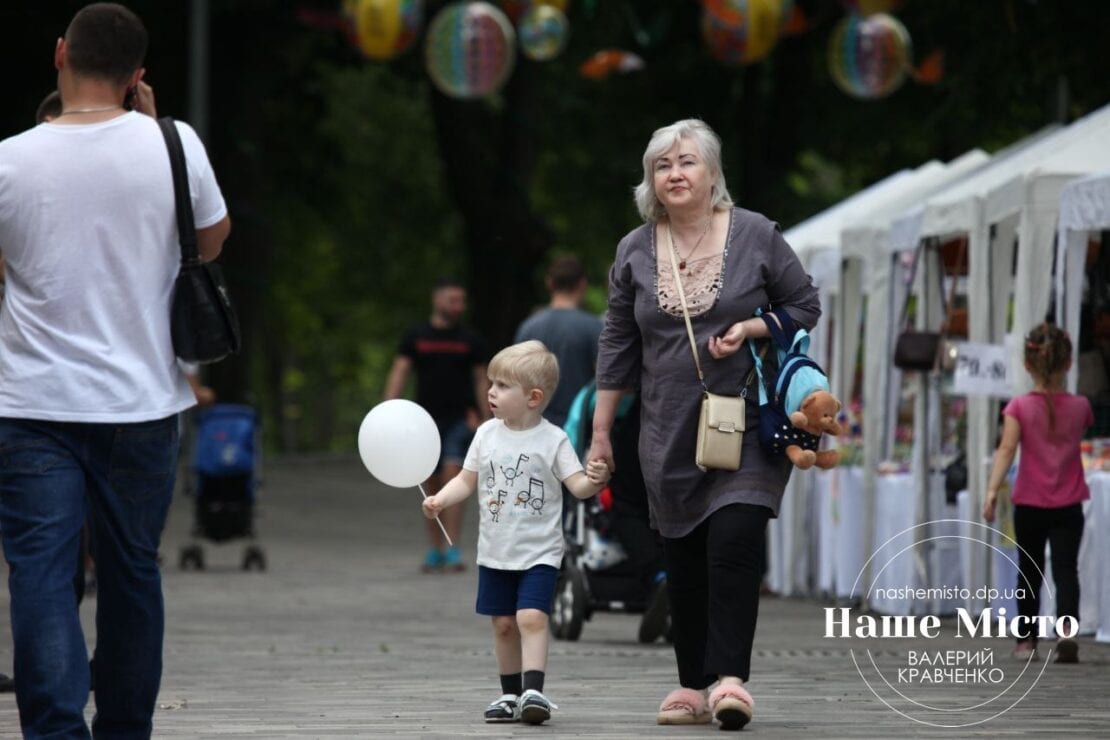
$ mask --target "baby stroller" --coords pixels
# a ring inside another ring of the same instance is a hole
[[[662,556],[658,537],[648,524],[647,494],[640,467],[638,450],[640,405],[638,396],[626,396],[621,402],[611,434],[616,471],[607,489],[593,499],[583,502],[567,496],[564,518],[566,553],[558,576],[550,624],[555,639],[574,641],[580,637],[584,622],[596,611],[643,613],[638,636],[640,642],[649,643],[669,633],[669,603],[662,571]],[[572,404],[565,430],[580,457],[584,457],[589,448],[596,388],[593,382],[582,389]]]
[[[192,535],[194,541],[180,549],[179,568],[201,570],[205,568],[204,552],[197,539],[204,539],[216,544],[243,537],[252,541],[244,550],[241,564],[243,570],[266,570],[265,552],[253,542],[255,535],[253,521],[255,499],[258,439],[257,415],[254,409],[245,405],[217,404],[198,410],[195,449],[192,465],[192,492],[195,498],[195,514]]]

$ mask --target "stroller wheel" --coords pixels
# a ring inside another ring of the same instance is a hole
[[[245,551],[242,563],[242,569],[246,571],[255,570],[262,571],[266,571],[266,560],[264,552],[258,546],[249,546]]]
[[[181,570],[187,570],[191,567],[197,570],[204,570],[205,566],[203,551],[199,545],[190,545],[181,548],[179,559],[179,566]]]
[[[563,567],[557,578],[550,623],[552,634],[556,639],[572,641],[576,641],[580,636],[586,616],[587,598],[584,576],[580,570],[568,560],[564,560]]]

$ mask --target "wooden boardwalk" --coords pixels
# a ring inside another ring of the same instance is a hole
[[[560,707],[549,724],[539,727],[486,725],[479,719],[486,704],[499,693],[487,620],[473,613],[475,571],[452,575],[420,575],[416,567],[424,549],[417,491],[387,490],[375,484],[355,459],[281,461],[267,466],[258,529],[271,566],[264,575],[239,571],[242,543],[206,547],[207,572],[180,572],[177,567],[177,548],[187,540],[191,517],[188,499],[176,501],[164,543],[167,622],[164,675],[155,722],[156,737],[572,737],[599,738],[719,736],[713,727],[656,727],[653,716],[659,701],[676,680],[670,647],[635,643],[637,616],[598,613],[586,626],[580,641],[552,645],[546,692]],[[1033,689],[1010,710],[991,720],[958,729],[935,728],[903,716],[880,702],[857,673],[850,649],[864,657],[860,641],[824,639],[824,603],[768,598],[762,602],[751,686],[757,717],[744,733],[763,737],[1026,736],[1070,735],[1110,738],[1110,647],[1082,638],[1082,663],[1072,666],[1048,665]],[[929,689],[927,704],[950,710],[927,715],[933,724],[958,724],[972,714],[950,712],[984,689],[947,685]],[[954,640],[912,641],[877,649],[877,660],[906,664],[897,651],[965,647]],[[18,736],[18,718],[12,694],[0,695],[0,737]],[[6,590],[0,598],[0,672],[11,668]],[[1015,675],[1006,640],[992,640],[997,664]],[[472,561],[477,517],[469,511],[464,548]],[[81,607],[91,641],[94,600]],[[922,711],[904,703],[896,708],[920,719]]]

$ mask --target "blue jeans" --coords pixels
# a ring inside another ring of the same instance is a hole
[[[157,552],[172,495],[178,451],[177,417],[126,424],[89,424],[0,419],[0,536],[10,569],[9,584],[17,700],[24,737],[89,738],[83,715],[89,692],[89,663],[72,583],[82,527],[88,521],[98,580],[95,659],[96,711],[92,731],[97,738],[149,738],[162,669],[163,602]]]
[[[441,439],[441,453],[436,472],[441,472],[442,467],[446,465],[456,465],[461,466],[465,460],[469,447],[474,435],[467,423],[466,419],[457,419],[453,420],[436,420]]]

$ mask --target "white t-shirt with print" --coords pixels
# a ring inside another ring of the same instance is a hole
[[[169,329],[170,299],[180,260],[171,171],[164,138],[154,118],[134,112],[97,123],[77,125],[46,123],[0,142],[0,251],[6,260],[7,290],[0,318],[0,417],[95,423],[137,422],[167,417],[196,403],[192,391],[174,356]],[[185,154],[196,228],[214,226],[228,212],[202,143],[189,125],[177,123]]]
[[[564,548],[562,525],[562,482],[583,468],[564,431],[545,420],[530,429],[519,431],[510,430],[501,419],[491,419],[479,427],[471,444],[463,467],[478,474],[477,494],[480,511],[480,523],[477,561],[479,565],[502,570],[523,570],[543,564],[559,568]]]

